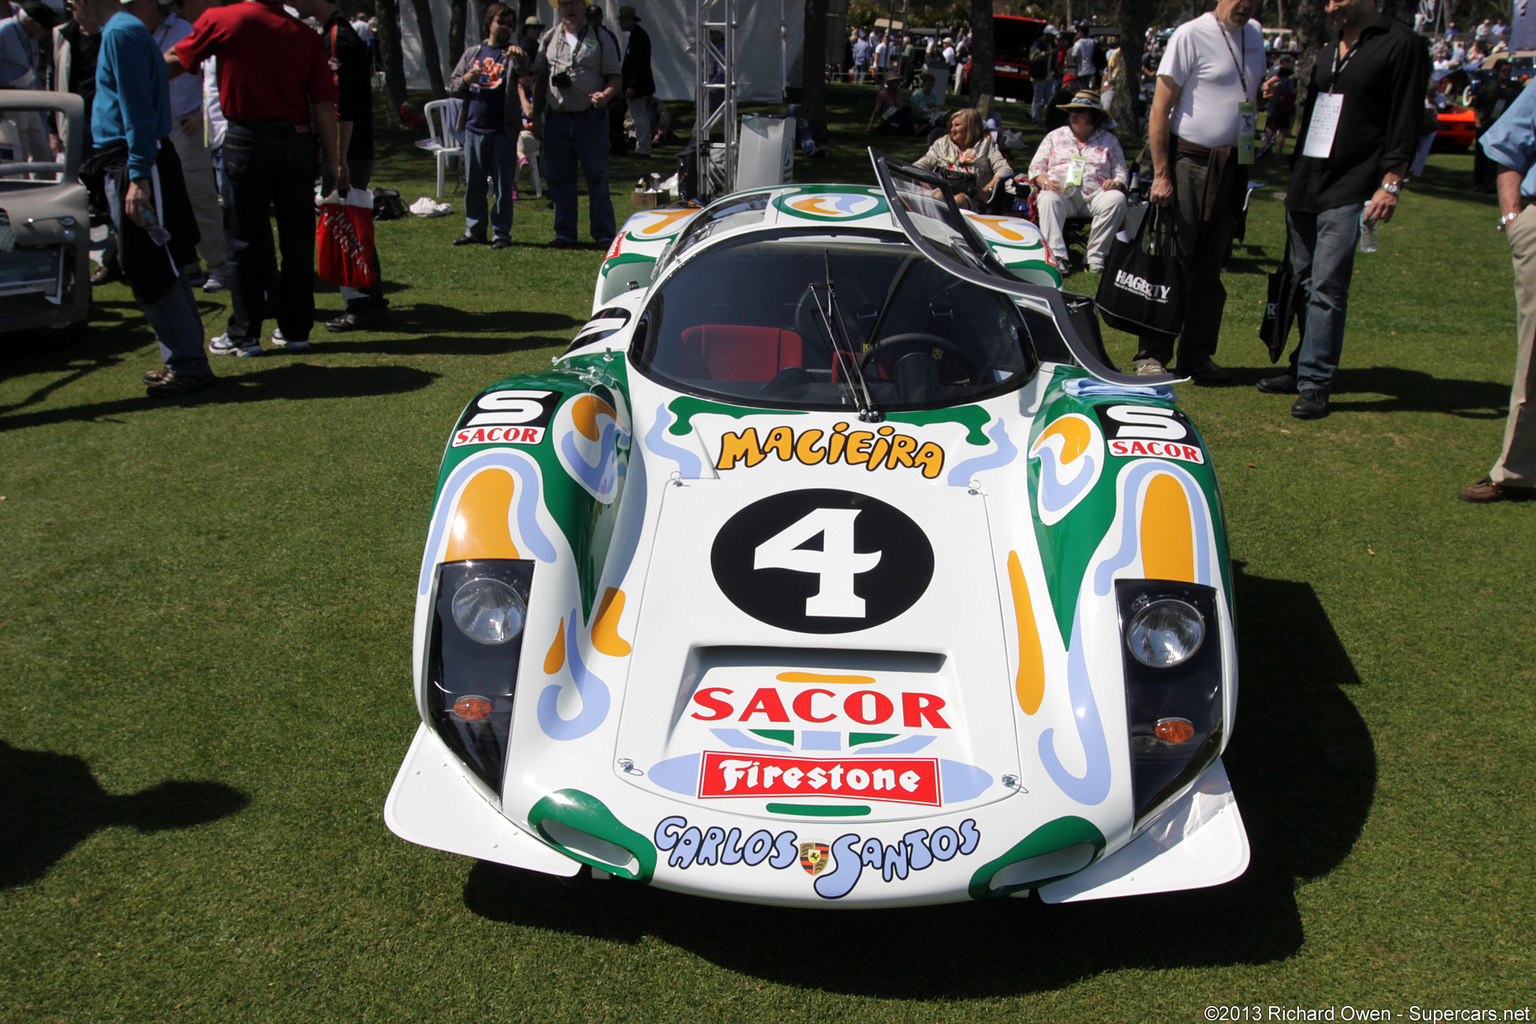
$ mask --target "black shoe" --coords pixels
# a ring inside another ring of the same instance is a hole
[[[504,250],[510,248],[512,244],[508,238],[496,238],[491,242],[490,247],[493,250]]]
[[[1260,379],[1257,384],[1257,391],[1268,394],[1296,394],[1298,389],[1296,377],[1292,374],[1287,373]]]
[[[451,242],[455,246],[480,245],[486,244],[486,240],[482,238],[478,238],[468,235],[464,235]]]
[[[556,249],[571,248],[577,244],[573,241],[557,237],[548,242],[548,247]]]
[[[346,312],[324,323],[325,328],[332,332],[343,332],[359,330],[374,330],[383,326],[387,319],[387,315],[382,312],[375,313]]]
[[[595,242],[597,246],[605,251],[610,248],[614,240],[611,236],[610,238],[596,239]]]
[[[1175,368],[1173,372],[1178,375],[1190,377],[1199,383],[1211,385],[1223,385],[1229,383],[1232,379],[1231,373],[1217,364],[1208,357],[1204,362],[1189,368]]]
[[[1310,387],[1301,390],[1291,409],[1292,416],[1299,419],[1308,420],[1319,419],[1328,416],[1328,392],[1320,388]]]
[[[211,372],[196,374],[179,374],[169,371],[159,382],[151,384],[145,389],[149,397],[158,398],[176,397],[211,386],[217,382],[217,377]]]

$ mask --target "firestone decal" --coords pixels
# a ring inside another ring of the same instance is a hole
[[[942,806],[938,761],[931,758],[862,758],[828,759],[765,755],[750,757],[715,751],[705,751],[698,795],[701,799],[795,797],[838,798],[885,801],[933,806]]]
[[[886,424],[875,431],[849,430],[849,422],[837,422],[829,433],[813,428],[798,432],[788,425],[768,428],[764,438],[755,427],[723,434],[716,469],[727,470],[742,464],[749,468],[756,466],[771,454],[785,462],[794,461],[803,465],[834,464],[862,465],[869,471],[902,467],[918,469],[926,479],[935,479],[942,473],[945,451],[935,442],[921,442],[915,437],[897,433],[895,427]]]
[[[764,829],[744,837],[741,829],[691,826],[686,818],[676,814],[658,822],[652,837],[658,851],[668,853],[667,866],[681,870],[742,864],[755,868],[765,863],[777,871],[798,863],[816,878],[813,888],[817,895],[827,900],[840,899],[853,891],[868,867],[886,883],[907,878],[910,872],[924,870],[935,864],[974,854],[982,838],[974,818],[964,819],[957,828],[913,829],[892,844],[848,832],[829,844],[809,843],[803,845],[793,829],[773,834]],[[833,868],[825,871],[826,853],[812,858],[811,865],[802,861],[806,847],[830,846]]]

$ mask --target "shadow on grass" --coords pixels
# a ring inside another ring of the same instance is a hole
[[[1237,730],[1225,758],[1252,843],[1252,864],[1240,880],[1208,889],[1055,906],[1017,899],[902,910],[835,913],[723,903],[586,877],[564,881],[480,861],[470,870],[463,896],[469,910],[493,920],[629,943],[656,936],[730,970],[780,983],[884,998],[929,999],[998,996],[1058,988],[1107,971],[1266,963],[1293,956],[1306,940],[1293,893],[1298,880],[1323,876],[1341,863],[1358,838],[1373,799],[1376,781],[1375,750],[1366,726],[1341,688],[1360,682],[1310,585],[1250,576],[1234,565],[1242,677]]]
[[[401,394],[426,388],[439,374],[415,368],[394,366],[360,367],[333,367],[291,362],[278,367],[222,377],[215,386],[174,400],[149,399],[137,390],[143,385],[135,378],[130,386],[135,389],[135,397],[17,414],[0,414],[0,431],[65,422],[107,419],[164,408],[170,405],[222,405],[287,399],[291,400],[336,398]],[[12,409],[34,403],[31,398]],[[52,382],[45,391],[56,388]],[[222,368],[216,363],[215,372]]]
[[[1370,412],[1388,414],[1403,412],[1439,413],[1474,420],[1505,420],[1508,411],[1510,388],[1507,383],[1437,377],[1421,371],[1389,366],[1342,368],[1337,371],[1330,397],[1330,412]],[[1273,367],[1260,369],[1230,367],[1234,387],[1252,387],[1263,378],[1291,372],[1287,358],[1283,356]],[[1293,395],[1270,396],[1274,410],[1282,415],[1288,411]]]
[[[22,750],[0,740],[0,822],[0,890],[25,885],[42,878],[53,865],[94,832],[111,826],[130,826],[143,833],[192,827],[237,813],[249,803],[249,797],[238,789],[218,782],[170,780],[135,794],[119,796],[104,792],[82,758],[45,751]]]
[[[430,334],[399,337],[386,337],[336,343],[335,350],[356,353],[374,352],[391,355],[500,355],[554,347],[562,351],[570,345],[570,338],[539,335],[494,336],[467,336],[460,334]]]
[[[446,337],[457,335],[474,335],[564,331],[576,328],[583,322],[567,314],[549,312],[489,311],[470,311],[429,303],[422,303],[392,311],[387,330],[394,333],[428,332]]]

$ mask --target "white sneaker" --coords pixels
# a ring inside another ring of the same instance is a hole
[[[1142,376],[1159,375],[1166,374],[1167,370],[1162,363],[1154,359],[1138,360],[1135,365],[1135,373]]]
[[[258,357],[263,354],[263,350],[259,343],[253,342],[241,345],[231,341],[226,333],[211,339],[208,345],[209,353],[215,355],[233,355],[241,357]]]
[[[309,352],[313,347],[310,341],[306,340],[288,341],[284,336],[280,328],[274,328],[271,340],[273,346],[289,352]]]

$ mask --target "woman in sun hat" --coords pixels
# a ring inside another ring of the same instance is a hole
[[[1069,123],[1045,135],[1029,167],[1030,179],[1040,190],[1037,199],[1040,225],[1053,259],[1064,272],[1068,269],[1068,253],[1062,228],[1069,217],[1090,214],[1093,219],[1085,261],[1090,272],[1101,272],[1109,243],[1123,222],[1126,214],[1128,169],[1119,140],[1108,130],[1109,117],[1096,90],[1081,90],[1059,108],[1068,113]]]

